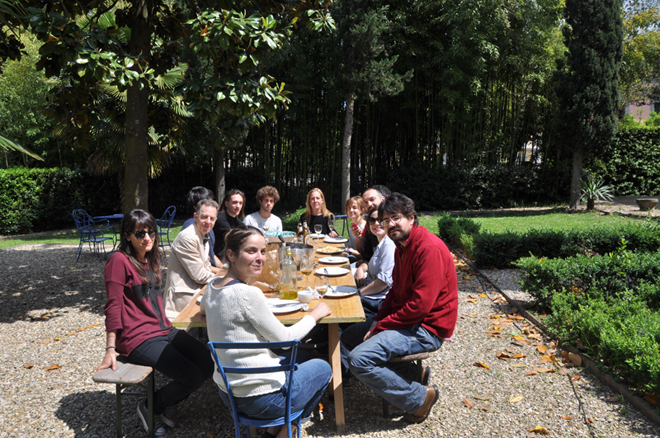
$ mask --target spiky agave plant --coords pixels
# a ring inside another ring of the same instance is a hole
[[[587,202],[587,210],[590,211],[594,209],[595,200],[602,200],[611,201],[613,197],[612,187],[604,184],[603,178],[595,177],[591,174],[587,176],[587,178],[582,180],[581,200]]]

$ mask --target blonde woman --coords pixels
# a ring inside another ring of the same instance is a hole
[[[314,230],[314,225],[319,224],[323,227],[321,233],[333,237],[338,237],[338,233],[333,229],[331,229],[328,223],[328,218],[333,214],[327,209],[323,192],[319,188],[314,188],[308,192],[306,203],[306,212],[301,216],[300,221],[306,221],[310,230]]]
[[[345,213],[351,221],[349,236],[349,240],[347,245],[349,254],[357,258],[361,258],[360,254],[357,250],[356,245],[356,238],[362,236],[365,227],[367,222],[364,217],[366,210],[365,204],[361,196],[354,196],[349,198],[345,205]]]

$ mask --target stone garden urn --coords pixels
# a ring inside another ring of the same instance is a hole
[[[658,202],[658,198],[640,198],[636,199],[636,201],[641,211],[649,211],[655,207]]]

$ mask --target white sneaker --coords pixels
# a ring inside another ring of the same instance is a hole
[[[148,410],[146,405],[146,401],[142,401],[138,402],[137,409],[137,414],[141,421],[144,428],[147,433],[149,432],[147,417],[148,417]],[[161,418],[162,414],[154,417],[154,436],[159,437],[165,435],[166,431],[163,425],[163,422]],[[172,421],[168,419],[168,421]]]
[[[167,417],[166,417],[165,413],[164,413],[157,416],[162,422],[163,423],[170,428],[175,428],[175,424],[174,421]]]

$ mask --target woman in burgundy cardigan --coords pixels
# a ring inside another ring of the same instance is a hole
[[[105,267],[105,282],[107,301],[104,309],[107,338],[105,356],[98,370],[109,368],[116,369],[116,352],[126,356],[128,362],[152,367],[172,380],[156,392],[154,398],[155,428],[156,437],[166,434],[165,426],[174,427],[173,422],[164,415],[165,409],[184,399],[199,388],[213,373],[213,363],[205,346],[185,332],[172,327],[164,312],[161,287],[163,282],[161,274],[157,227],[154,217],[144,210],[135,209],[123,217],[120,244],[117,252],[110,258]],[[138,402],[137,413],[146,431],[147,427],[147,410],[146,399]]]

